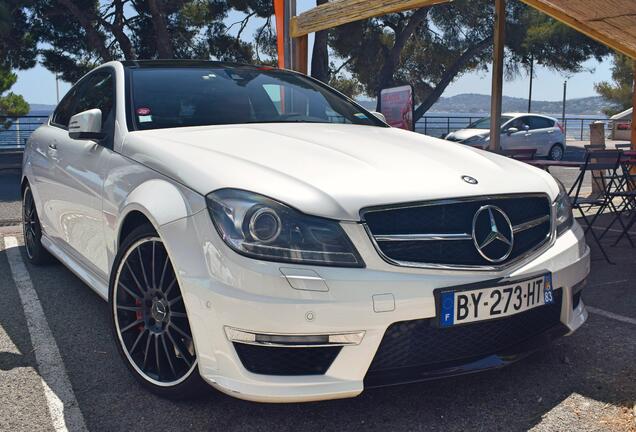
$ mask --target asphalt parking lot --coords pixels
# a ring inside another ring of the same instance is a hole
[[[163,400],[144,391],[132,378],[119,358],[110,332],[107,305],[60,263],[38,268],[26,264],[19,227],[12,223],[20,214],[14,188],[3,186],[0,190],[0,220],[9,221],[0,230],[0,431],[74,430],[107,431],[132,430],[240,430],[269,431],[303,430],[336,431],[350,430],[539,431],[635,431],[636,366],[636,251],[623,242],[620,247],[607,247],[616,265],[607,265],[594,249],[592,271],[582,300],[591,308],[589,320],[578,332],[554,343],[551,347],[505,369],[474,375],[404,386],[370,390],[353,399],[304,404],[270,405],[245,402],[212,391],[202,400],[174,402]],[[610,244],[616,233],[612,232],[604,243]],[[1,181],[13,181],[9,173]]]

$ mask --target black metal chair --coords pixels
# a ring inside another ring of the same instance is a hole
[[[568,192],[573,209],[577,210],[585,223],[585,234],[590,233],[601,252],[608,263],[613,264],[602,245],[599,237],[594,231],[593,227],[596,222],[605,209],[610,208],[616,211],[616,209],[609,194],[610,191],[615,191],[617,183],[617,171],[620,165],[620,152],[616,150],[588,150],[586,154],[585,160],[574,183]],[[581,194],[583,184],[587,173],[591,176],[592,184],[596,186],[599,192],[595,195],[583,196]],[[594,216],[590,220],[589,213],[591,210],[595,210]]]
[[[621,241],[623,237],[627,238],[632,247],[635,247],[629,232],[636,222],[636,175],[632,174],[632,170],[636,164],[636,158],[622,155],[620,166],[621,174],[619,177],[619,183],[615,191],[610,191],[608,194],[613,203],[615,198],[620,198],[620,203],[615,205],[616,211],[614,218],[601,235],[601,239],[618,220],[623,230],[612,246],[616,246]],[[628,217],[627,225],[623,221],[623,215]]]

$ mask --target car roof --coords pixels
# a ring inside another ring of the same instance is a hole
[[[518,117],[523,116],[528,116],[528,115],[546,118],[555,121],[557,121],[557,119],[546,115],[534,113],[520,112],[505,112],[507,113],[502,113],[502,116]]]
[[[254,64],[206,60],[192,60],[170,59],[161,59],[159,60],[126,60],[120,62],[124,68],[186,68],[209,67],[226,67],[252,69],[278,69],[270,65]]]

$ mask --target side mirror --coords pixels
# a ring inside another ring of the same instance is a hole
[[[509,135],[509,136],[514,133],[519,132],[519,129],[515,127],[511,127],[506,130],[507,135]]]
[[[371,111],[371,115],[372,114],[377,118],[385,123],[386,123],[386,119],[384,115],[382,113],[374,111]]]
[[[84,140],[99,140],[103,139],[105,135],[102,132],[102,113],[100,109],[91,109],[77,114],[71,117],[68,129],[69,136],[71,139]]]

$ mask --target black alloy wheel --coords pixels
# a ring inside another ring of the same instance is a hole
[[[49,252],[43,246],[41,242],[42,231],[33,195],[30,186],[27,185],[24,190],[22,204],[23,232],[25,248],[28,260],[33,264],[37,265],[50,263],[53,259]]]
[[[113,323],[118,350],[127,365],[137,380],[154,392],[162,396],[175,399],[198,396],[203,388],[207,388],[198,372],[196,352],[181,290],[170,259],[162,241],[151,227],[143,226],[133,231],[125,241],[116,259],[111,278],[110,299]]]

